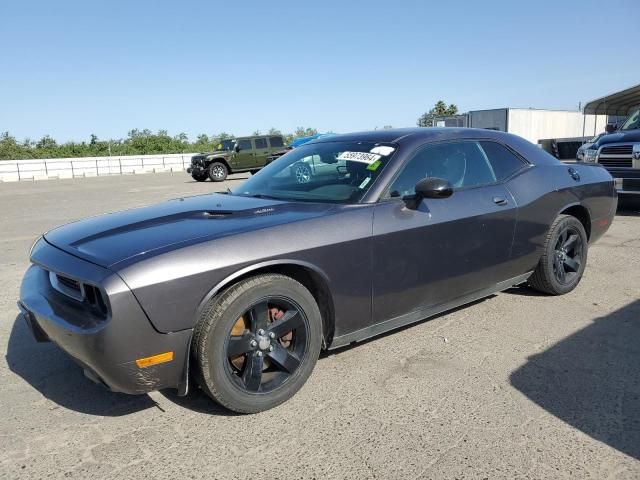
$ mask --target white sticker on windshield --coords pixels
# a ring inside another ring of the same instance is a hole
[[[394,147],[386,146],[377,146],[370,150],[371,153],[378,154],[383,156],[387,156],[391,154],[395,149]]]
[[[353,161],[366,163],[371,164],[381,158],[381,155],[375,154],[374,153],[360,152],[345,151],[340,154],[337,158],[338,160]]]
[[[360,185],[359,184],[359,189],[363,189],[367,186],[371,179],[370,177],[366,177]]]

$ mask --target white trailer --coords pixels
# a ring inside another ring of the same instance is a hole
[[[590,137],[605,131],[607,120],[607,115],[593,115],[585,120],[581,111],[552,110],[513,108],[502,108],[498,109],[469,111],[466,115],[468,120],[466,126],[473,128],[480,128],[504,131],[518,135],[536,144],[542,139],[580,138],[586,136]]]

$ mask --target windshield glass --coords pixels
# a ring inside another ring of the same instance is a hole
[[[638,109],[629,116],[622,126],[620,130],[627,130],[640,129],[640,109]]]
[[[234,139],[226,139],[214,144],[214,149],[217,150],[231,151],[234,148],[236,140]]]
[[[304,145],[289,152],[264,168],[258,173],[230,192],[237,195],[271,198],[285,200],[340,203],[355,203],[360,201],[389,162],[395,151],[393,144],[383,144],[367,142],[341,142],[340,141]]]

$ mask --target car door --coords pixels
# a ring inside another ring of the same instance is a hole
[[[254,147],[254,167],[262,167],[265,165],[266,161],[270,154],[270,150],[267,141],[267,137],[261,137],[253,139]]]
[[[511,194],[497,179],[492,168],[478,141],[456,141],[425,145],[418,148],[391,183],[386,195],[375,207],[373,230],[373,255],[372,302],[374,323],[412,313],[417,314],[506,280],[517,216],[517,208]],[[408,205],[404,198],[415,193],[414,185],[424,177],[439,177],[449,180],[455,189],[449,198],[423,199],[416,205]]]
[[[236,170],[244,170],[252,168],[255,164],[253,146],[250,138],[239,138],[236,142],[236,151],[233,158],[233,168]]]

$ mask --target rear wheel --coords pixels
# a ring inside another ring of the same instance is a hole
[[[304,384],[312,371],[320,353],[322,333],[320,312],[313,296],[304,286],[289,277],[274,274],[251,277],[234,285],[209,303],[195,329],[192,352],[197,363],[199,382],[203,390],[219,403],[229,409],[241,413],[253,413],[269,409],[291,398]]]
[[[193,172],[191,175],[194,180],[198,182],[204,182],[208,178],[208,174],[205,172],[201,172],[197,173]]]
[[[300,164],[295,165],[293,169],[292,173],[297,183],[303,184],[310,182],[312,177],[312,173],[310,168],[307,164],[303,163],[298,163]]]
[[[529,284],[536,290],[553,295],[560,295],[572,291],[580,281],[586,266],[588,247],[587,235],[581,222],[575,217],[561,214],[553,223],[547,235],[543,254],[533,274],[529,280]]]
[[[215,182],[219,182],[223,181],[227,178],[228,172],[226,165],[220,162],[214,162],[209,165],[208,170],[208,175],[211,180]]]

